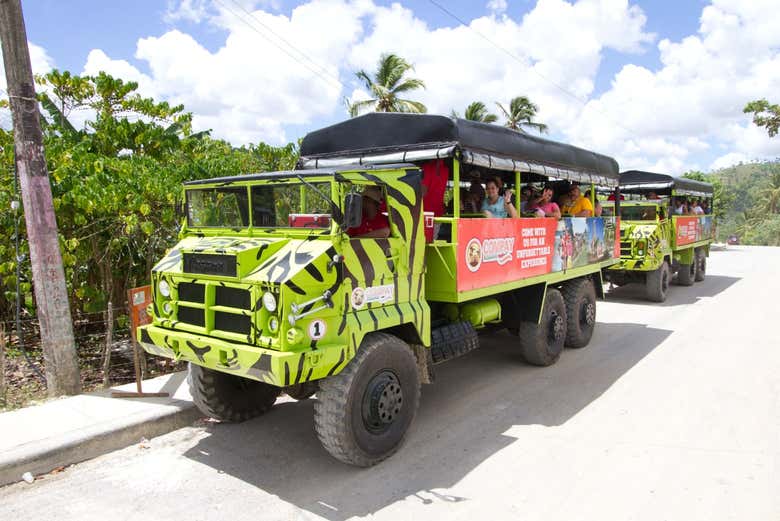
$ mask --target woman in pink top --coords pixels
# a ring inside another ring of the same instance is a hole
[[[561,219],[561,214],[560,209],[556,203],[552,201],[553,193],[553,189],[549,186],[545,186],[540,197],[529,203],[527,207],[527,211],[533,211],[540,217],[553,217],[557,219]]]

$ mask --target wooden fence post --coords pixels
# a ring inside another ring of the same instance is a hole
[[[6,344],[5,327],[3,323],[0,323],[0,405],[5,406],[6,404],[6,393],[5,370],[5,350]]]

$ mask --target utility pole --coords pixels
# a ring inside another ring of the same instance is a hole
[[[30,253],[38,317],[45,363],[48,396],[80,393],[80,376],[61,254],[59,247],[57,224],[53,206],[51,189],[43,147],[43,139],[26,34],[20,0],[0,0],[0,36],[13,124],[16,166],[20,181]]]

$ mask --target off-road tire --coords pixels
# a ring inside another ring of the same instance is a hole
[[[479,338],[471,322],[459,321],[431,329],[431,357],[433,364],[437,364],[462,356],[479,347]]]
[[[283,388],[285,394],[298,401],[306,400],[315,394],[318,390],[318,381],[310,381]]]
[[[399,449],[416,414],[420,399],[420,382],[415,355],[410,347],[397,337],[384,333],[374,333],[366,336],[355,356],[339,374],[321,380],[317,400],[314,406],[315,429],[322,445],[336,459],[349,464],[364,467],[372,466],[389,457]],[[393,401],[382,410],[383,399],[387,403],[388,392]],[[391,416],[382,420],[378,416],[389,412]]]
[[[699,282],[705,280],[706,274],[706,270],[707,258],[705,252],[703,248],[697,248],[694,256],[697,267],[696,275],[694,281]]]
[[[646,274],[646,298],[651,301],[656,302],[664,302],[666,299],[670,281],[671,279],[671,272],[668,264],[665,260],[662,265],[657,269]]]
[[[563,349],[566,336],[566,306],[560,291],[548,287],[541,319],[539,324],[532,322],[521,322],[518,333],[518,340],[523,359],[530,364],[540,366],[548,366],[553,364],[558,360]]]
[[[572,348],[582,348],[588,345],[594,331],[596,322],[596,294],[593,281],[589,278],[571,280],[563,285],[562,292],[566,307],[567,326],[566,331],[565,346]]]
[[[273,406],[281,390],[269,384],[221,372],[190,363],[188,374],[188,382],[191,395],[194,403],[202,413],[210,417],[226,422],[242,422],[265,413]]]
[[[677,276],[677,283],[682,286],[692,286],[697,276],[697,263],[695,257],[693,261],[690,265],[680,264],[678,269]]]

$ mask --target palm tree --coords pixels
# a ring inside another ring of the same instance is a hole
[[[399,95],[421,88],[426,88],[422,80],[414,78],[403,78],[406,73],[414,69],[412,65],[402,58],[392,53],[386,53],[381,55],[375,75],[372,79],[367,72],[361,70],[355,74],[364,84],[367,90],[373,95],[373,99],[363,100],[348,104],[348,110],[351,118],[367,110],[373,110],[377,112],[390,112],[423,113],[427,112],[425,105],[419,102],[400,98]]]
[[[780,173],[774,173],[770,182],[770,186],[761,190],[760,195],[764,205],[765,212],[771,214],[780,213]]]
[[[468,105],[464,113],[464,119],[472,121],[487,123],[492,123],[496,122],[498,118],[495,114],[489,113],[484,103],[480,101],[476,101]]]
[[[514,130],[521,131],[523,126],[535,128],[539,130],[540,134],[547,131],[547,125],[532,121],[538,111],[538,106],[533,103],[525,96],[521,96],[511,99],[508,111],[501,103],[495,102],[507,120],[505,126]]]

